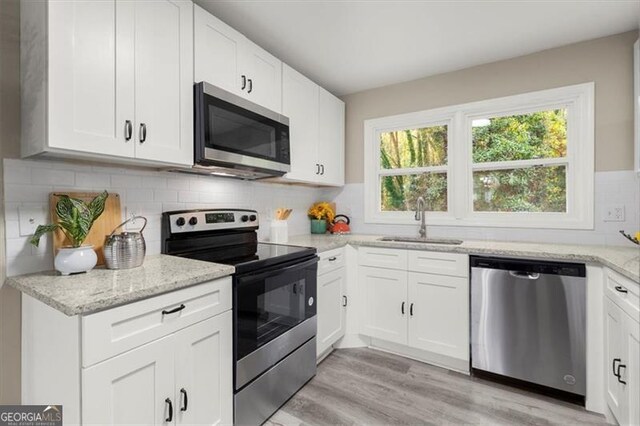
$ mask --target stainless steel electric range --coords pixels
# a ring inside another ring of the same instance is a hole
[[[315,249],[257,242],[258,213],[250,210],[217,209],[213,210],[193,210],[164,212],[162,220],[162,253],[206,261],[234,265],[236,269],[233,279],[234,415],[236,425],[258,425],[265,421],[309,380],[316,374],[316,315],[317,257]]]

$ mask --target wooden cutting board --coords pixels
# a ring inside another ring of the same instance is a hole
[[[103,265],[105,262],[102,248],[103,248],[105,236],[109,235],[115,227],[122,223],[122,216],[120,198],[117,193],[110,193],[105,203],[105,208],[103,213],[94,223],[83,245],[93,245],[98,257],[97,265]],[[100,193],[96,192],[56,192],[50,194],[50,217],[54,224],[60,222],[55,211],[57,203],[61,195],[66,195],[72,198],[76,198],[88,203]],[[60,247],[67,246],[71,243],[62,231],[58,230],[53,233],[53,246],[54,256],[56,255]]]

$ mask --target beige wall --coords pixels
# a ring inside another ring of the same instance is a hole
[[[638,37],[637,30],[626,33],[561,47],[525,56],[366,91],[344,96],[346,107],[346,183],[363,183],[363,121],[368,119],[493,98],[591,81],[595,81],[596,171],[627,170],[633,167],[633,43]]]
[[[19,292],[7,286],[1,286],[5,279],[4,226],[4,197],[2,193],[2,158],[9,157],[15,157],[19,156],[20,123],[19,28],[19,0],[0,0],[0,404],[20,403],[20,333],[21,301]]]

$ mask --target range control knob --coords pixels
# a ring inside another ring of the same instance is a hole
[[[176,221],[176,225],[180,227],[184,226],[186,222],[184,218],[183,217],[179,217]]]
[[[191,226],[195,226],[198,222],[197,218],[196,217],[192,217],[189,219],[189,223]]]
[[[257,220],[257,216],[255,215],[251,215],[249,219],[251,222],[252,220],[252,222]]]
[[[247,222],[249,220],[249,216],[245,215],[244,214],[241,218],[242,223],[243,222]]]

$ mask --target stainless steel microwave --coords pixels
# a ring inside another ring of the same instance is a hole
[[[194,172],[250,179],[257,179],[276,176],[281,176],[290,171],[289,121],[287,117],[205,82],[195,84],[195,145]]]

